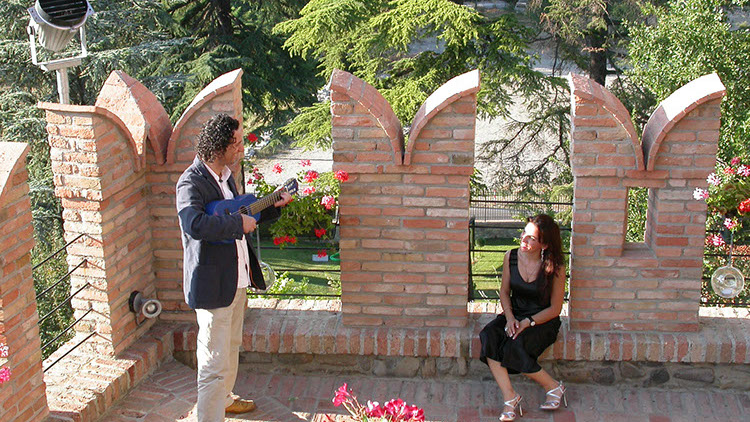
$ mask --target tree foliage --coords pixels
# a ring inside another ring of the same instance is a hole
[[[514,13],[505,13],[498,16],[483,16],[471,8],[448,0],[377,0],[369,1],[347,0],[312,0],[301,10],[300,17],[276,25],[276,32],[289,36],[284,46],[298,56],[320,60],[319,74],[327,79],[336,67],[354,74],[378,89],[389,102],[402,122],[409,122],[426,98],[449,79],[473,69],[480,69],[482,85],[478,98],[479,113],[487,117],[510,117],[509,106],[521,100],[532,116],[529,121],[520,122],[484,151],[486,160],[495,160],[502,155],[515,162],[499,169],[493,180],[508,182],[514,174],[514,186],[533,187],[535,181],[550,178],[552,174],[541,169],[544,164],[522,171],[528,156],[526,149],[541,148],[545,143],[544,134],[553,134],[556,143],[541,161],[566,160],[566,138],[555,134],[566,132],[568,125],[568,106],[563,100],[567,85],[560,78],[546,77],[532,68],[533,62],[526,50],[533,32],[519,22]],[[305,148],[330,146],[330,119],[327,103],[304,109],[284,130]]]

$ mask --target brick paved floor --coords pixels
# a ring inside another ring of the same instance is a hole
[[[242,396],[254,398],[259,407],[257,411],[238,417],[226,418],[231,422],[245,421],[264,422],[297,422],[301,421],[324,422],[325,414],[342,415],[343,410],[332,405],[333,392],[346,381],[361,400],[375,399],[382,402],[398,396],[410,404],[417,404],[423,407],[428,421],[441,422],[472,422],[497,421],[500,411],[500,394],[494,382],[487,380],[455,379],[399,379],[367,376],[255,374],[240,373],[235,391]],[[624,388],[587,385],[569,385],[568,396],[569,408],[550,413],[535,410],[543,399],[543,392],[532,383],[518,381],[515,387],[524,396],[525,410],[522,422],[550,421],[555,422],[621,422],[719,421],[728,422],[750,420],[750,392],[717,389],[669,390],[650,388]],[[195,371],[175,361],[168,361],[100,419],[107,422],[164,422],[168,421],[195,422],[192,410],[196,398]]]

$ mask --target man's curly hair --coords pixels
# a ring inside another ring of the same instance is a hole
[[[239,121],[228,115],[223,113],[215,116],[206,122],[198,136],[196,151],[199,158],[204,162],[212,162],[228,149],[227,148],[234,142],[234,133],[239,127]]]

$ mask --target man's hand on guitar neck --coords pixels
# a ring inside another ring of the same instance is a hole
[[[253,231],[257,228],[257,221],[252,217],[245,214],[241,214],[242,219],[243,223],[243,232],[245,233],[249,233]]]
[[[289,203],[292,200],[292,196],[287,192],[283,192],[281,194],[280,193],[281,199],[275,202],[274,205],[276,207],[282,207]]]

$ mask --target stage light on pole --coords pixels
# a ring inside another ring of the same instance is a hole
[[[61,103],[65,104],[69,103],[69,93],[67,68],[79,65],[82,58],[87,57],[87,50],[84,25],[87,18],[94,12],[87,0],[36,0],[34,6],[27,9],[31,17],[27,28],[33,64],[40,66],[45,71],[56,70],[59,97]],[[37,40],[42,47],[53,52],[57,52],[65,48],[72,39],[76,33],[80,34],[81,53],[77,56],[44,62],[39,62],[37,56]]]

